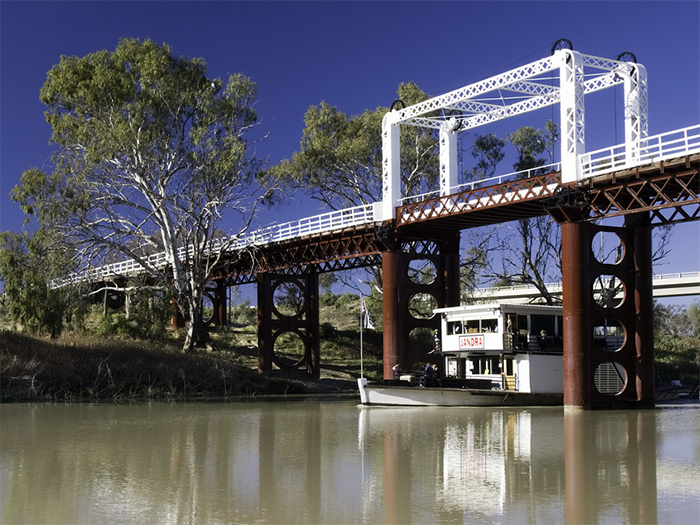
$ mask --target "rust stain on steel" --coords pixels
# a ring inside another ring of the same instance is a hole
[[[590,305],[590,292],[587,279],[582,277],[588,274],[586,270],[587,256],[588,224],[580,222],[562,223],[562,272],[563,296],[562,311],[563,317],[564,375],[563,379],[564,389],[564,406],[591,407],[590,354],[590,344],[591,330],[589,317]]]
[[[455,194],[404,205],[397,209],[397,224],[399,228],[413,224],[429,222],[435,227],[444,227],[447,222],[451,227],[458,226],[465,228],[485,224],[489,224],[530,217],[545,215],[546,213],[540,201],[547,197],[551,197],[562,179],[559,171],[533,177],[464,191]]]

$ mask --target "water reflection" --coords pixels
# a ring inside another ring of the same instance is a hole
[[[457,523],[493,522],[507,520],[513,522],[561,522],[563,514],[564,472],[562,410],[557,408],[539,409],[448,409],[403,408],[362,410],[360,421],[362,448],[371,451],[362,459],[365,464],[365,484],[377,485],[376,477],[383,479],[386,504],[385,523],[423,523],[436,518],[441,521]],[[417,498],[431,502],[427,509],[405,504]],[[380,448],[373,441],[384,442],[384,450],[378,455]]]
[[[353,403],[296,402],[290,403],[168,404],[131,406],[95,405],[0,405],[0,522],[5,523],[452,523],[694,523],[700,511],[700,405],[642,411],[569,412],[559,408],[506,409],[468,408],[359,408]]]

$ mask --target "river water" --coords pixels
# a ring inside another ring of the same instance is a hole
[[[569,411],[559,408],[363,408],[350,401],[297,401],[121,405],[87,404],[13,404],[0,406],[0,517],[2,524],[184,524],[271,524],[598,523],[691,524],[700,518],[700,404],[683,404],[642,411]]]

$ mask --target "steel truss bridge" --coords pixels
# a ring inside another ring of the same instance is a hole
[[[578,162],[585,177],[575,184],[562,185],[560,163],[455,186],[455,193],[442,197],[435,193],[403,198],[397,209],[395,221],[382,221],[379,203],[348,208],[254,230],[233,240],[230,250],[235,255],[222,270],[231,285],[253,283],[257,273],[272,271],[294,271],[306,265],[318,265],[321,272],[376,265],[392,226],[403,232],[425,231],[438,232],[447,228],[464,229],[557,213],[566,208],[588,208],[590,214],[586,220],[596,220],[644,211],[651,213],[653,226],[700,219],[697,164],[700,153],[700,124],[646,138],[641,143],[640,150],[646,153],[633,159],[625,159],[623,144],[580,155]],[[84,281],[102,281],[140,274],[144,271],[142,263],[131,259],[89,269],[66,278],[61,285]],[[147,265],[164,268],[170,264],[163,251],[147,257]],[[232,239],[214,239],[210,249],[215,252]],[[187,248],[180,248],[179,256],[184,259]],[[246,250],[249,256],[239,257]]]
[[[230,242],[229,257],[220,265],[213,294],[216,321],[225,322],[225,291],[228,286],[255,282],[258,286],[258,327],[259,369],[266,373],[296,371],[316,378],[319,374],[318,273],[381,265],[383,273],[384,377],[392,378],[391,366],[398,361],[403,369],[426,358],[410,346],[408,336],[414,328],[439,328],[439,319],[416,319],[409,314],[409,297],[418,293],[432,294],[438,307],[459,305],[459,234],[464,229],[550,214],[561,225],[563,258],[564,364],[564,405],[585,408],[621,408],[653,405],[653,366],[651,229],[655,226],[700,220],[700,125],[648,136],[647,70],[626,53],[613,60],[577,53],[569,44],[554,50],[549,57],[406,108],[398,100],[383,119],[383,197],[381,202],[318,215],[253,231],[238,238],[212,241],[212,252]],[[461,185],[457,183],[457,134],[479,126],[555,104],[560,104],[561,163]],[[426,195],[404,195],[400,181],[400,127],[408,125],[439,130],[440,190]],[[585,96],[616,85],[624,86],[625,142],[588,153],[585,149]],[[625,329],[625,345],[613,355],[595,349],[591,328],[601,318],[614,320]],[[78,273],[60,283],[115,280],[144,271],[137,261],[123,261]],[[618,236],[623,247],[623,257],[613,265],[594,260],[591,239],[601,231]],[[594,284],[601,274],[611,275],[625,284],[624,298],[611,310],[595,301]],[[304,307],[291,317],[278,311],[273,303],[273,294],[281,283],[295,283],[304,295]],[[305,355],[293,363],[278,357],[274,348],[277,337],[286,330],[297,333],[305,345]],[[413,283],[406,275],[408,264],[417,258],[434,263],[438,277],[430,284]],[[594,386],[597,375],[612,371],[624,370],[623,389],[615,394],[598,392]],[[145,261],[151,267],[167,267],[170,263],[164,254],[155,254]],[[623,216],[624,226],[600,226],[598,220]]]

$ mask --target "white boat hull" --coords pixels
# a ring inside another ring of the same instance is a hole
[[[532,393],[509,390],[490,390],[434,387],[427,388],[416,386],[388,386],[368,383],[367,379],[359,378],[358,383],[362,405],[401,406],[554,406],[563,404],[563,395],[559,393]]]

